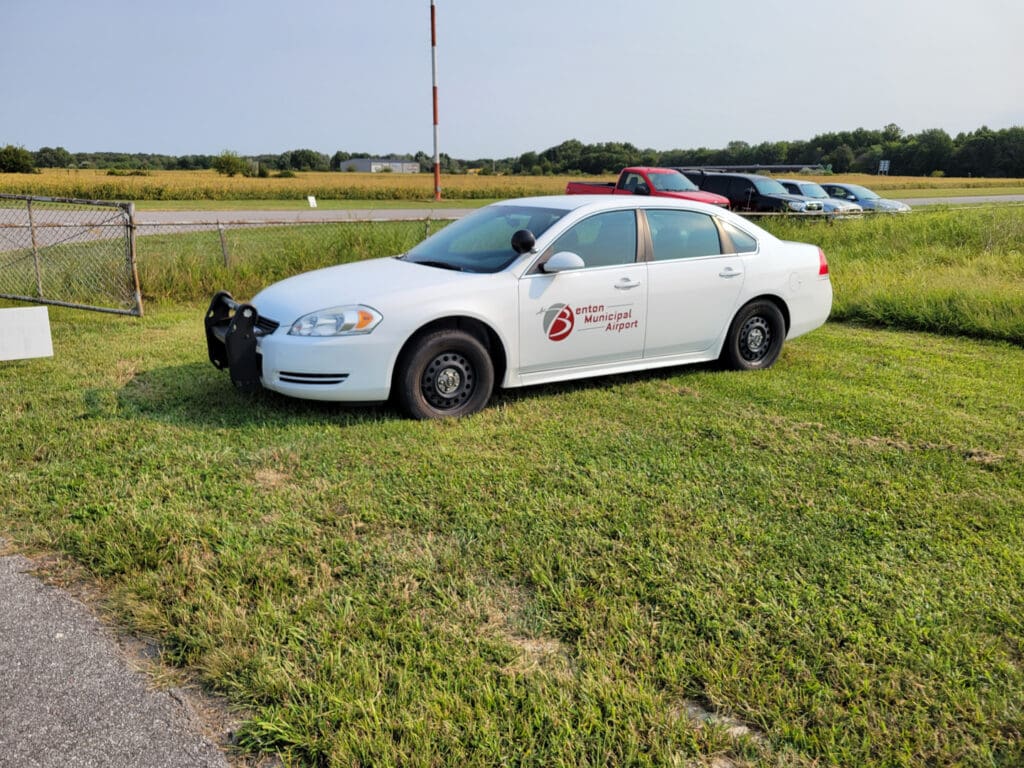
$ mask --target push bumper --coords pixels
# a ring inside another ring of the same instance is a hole
[[[236,302],[228,292],[220,291],[213,297],[204,320],[209,357],[210,361],[216,368],[229,371],[232,383],[241,393],[252,394],[261,389],[261,360],[257,348],[257,338],[276,329],[278,323],[260,317],[255,307],[250,304]]]

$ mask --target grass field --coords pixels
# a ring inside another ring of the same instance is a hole
[[[154,171],[145,176],[108,176],[105,171],[46,169],[41,174],[0,174],[0,193],[25,194],[92,199],[143,201],[248,201],[285,200],[304,201],[311,194],[328,206],[332,200],[379,201],[392,200],[429,202],[433,200],[433,176],[429,174],[298,173],[294,178],[265,178],[227,177],[212,171]],[[452,200],[488,200],[531,195],[564,193],[567,177],[444,175],[442,179],[443,197]],[[827,177],[864,184],[880,192],[936,196],[981,193],[991,188],[999,193],[1024,192],[1024,179],[970,179],[851,175]],[[603,180],[615,180],[614,175]]]
[[[56,357],[0,366],[0,525],[21,548],[62,552],[94,579],[119,623],[158,640],[165,663],[185,668],[246,713],[239,748],[280,753],[287,764],[317,766],[559,766],[685,765],[784,766],[1014,766],[1024,760],[1024,313],[1021,208],[822,224],[772,222],[779,235],[820,242],[830,256],[839,318],[889,324],[891,330],[838,321],[788,345],[774,369],[756,374],[689,368],[503,393],[483,413],[457,422],[402,421],[389,408],[347,409],[264,394],[242,399],[206,360],[197,294],[271,269],[294,270],[326,257],[298,244],[280,267],[280,248],[232,272],[209,274],[197,255],[152,257],[190,274],[160,284],[141,321],[51,309]],[[364,226],[342,250],[374,252],[414,234]],[[905,330],[934,323],[942,335]]]

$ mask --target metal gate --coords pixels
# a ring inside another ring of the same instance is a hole
[[[134,204],[124,203],[0,194],[0,298],[139,316],[143,313],[135,256],[134,223]]]

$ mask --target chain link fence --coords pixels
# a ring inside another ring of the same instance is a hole
[[[133,204],[10,195],[0,195],[0,298],[141,316],[143,310],[134,257],[132,222]]]
[[[158,298],[196,299],[250,274],[254,287],[297,272],[355,259],[403,252],[462,214],[424,217],[421,212],[353,211],[326,211],[316,218],[293,213],[258,212],[251,218],[235,218],[223,212],[148,212],[138,215],[133,204],[0,194],[0,298],[141,316],[143,312],[143,295]]]
[[[140,280],[145,296],[159,300],[194,301],[207,300],[214,292],[227,289],[237,296],[250,296],[271,283],[302,272],[358,260],[403,253],[462,214],[458,213],[437,215],[422,211],[324,211],[317,217],[297,216],[295,212],[253,212],[260,218],[232,219],[230,212],[192,212],[175,219],[172,212],[147,211],[136,216],[135,228]]]
[[[282,253],[297,250],[332,250],[332,246],[350,240],[346,235],[355,228],[374,225],[378,231],[389,226],[401,229],[405,241],[411,236],[415,244],[460,216],[386,215],[368,216],[367,210],[349,214],[339,211],[335,217],[318,219],[288,219],[287,214],[277,217],[271,212],[260,212],[263,217],[250,219],[215,218],[207,217],[203,220],[174,220],[173,216],[163,217],[159,221],[150,219],[155,212],[147,212],[147,218],[135,217],[136,246],[139,262],[173,258],[185,258],[192,254],[227,268],[238,266],[253,257],[275,249]]]

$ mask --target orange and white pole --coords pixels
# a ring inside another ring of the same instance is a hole
[[[431,0],[430,9],[431,31],[431,41],[433,114],[433,141],[434,155],[433,159],[434,185],[434,199],[439,201],[441,197],[440,174],[440,163],[438,145],[438,97],[437,74],[436,41],[436,0]]]

